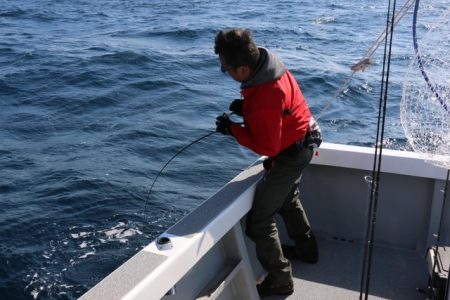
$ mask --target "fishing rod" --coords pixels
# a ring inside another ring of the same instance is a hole
[[[397,1],[395,0],[389,0],[387,9],[386,28],[387,35],[385,40],[382,72],[378,114],[377,130],[371,182],[371,190],[369,202],[368,215],[365,240],[364,245],[363,263],[362,267],[359,299],[362,300],[364,294],[364,300],[368,300],[371,277],[371,273],[373,258],[373,252],[375,236],[375,230],[377,218],[377,214],[379,195],[381,167],[384,135],[385,131],[386,113],[388,99],[388,95],[390,68],[392,53],[395,14]]]
[[[430,285],[425,292],[431,299],[435,299],[438,295],[439,291],[435,288],[436,284],[437,277],[432,273],[436,272],[437,264],[439,257],[439,246],[441,239],[445,208],[446,204],[446,200],[449,186],[448,188],[450,174],[450,170],[447,170],[447,175],[446,180],[445,187],[443,191],[443,199],[441,209],[440,219],[437,233],[436,238],[436,244],[433,251],[434,253],[434,260],[431,275],[430,281]]]
[[[146,214],[147,204],[154,186],[157,180],[162,173],[164,169],[168,166],[170,162],[174,159],[180,154],[191,146],[204,139],[218,132],[216,131],[211,131],[206,134],[196,139],[183,147],[176,152],[164,165],[160,170],[153,181],[147,195],[144,206],[144,215]]]

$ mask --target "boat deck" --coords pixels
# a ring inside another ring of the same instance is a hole
[[[239,300],[259,299],[254,282],[266,273],[257,260],[253,242],[245,236],[245,217],[252,205],[255,186],[263,174],[262,164],[259,160],[236,177],[214,195],[160,236],[171,240],[171,249],[160,249],[155,240],[82,296],[82,300],[117,299],[151,299],[178,300],[193,299]],[[365,179],[372,167],[373,149],[360,147],[324,143],[321,147],[321,153],[303,173],[301,189],[302,202],[315,233],[318,238],[320,257],[318,264],[311,265],[296,260],[293,266],[295,281],[295,293],[288,297],[269,297],[264,299],[326,299],[337,300],[359,299],[360,285],[364,250],[361,241],[365,235],[369,204],[369,188]],[[417,288],[426,288],[428,281],[428,271],[425,255],[426,248],[435,244],[434,234],[438,232],[442,210],[442,191],[445,186],[446,170],[425,163],[418,155],[402,151],[384,150],[383,155],[383,183],[380,187],[375,240],[369,295],[369,299],[426,299],[425,295],[418,292]],[[447,217],[442,224],[441,245],[448,245],[450,241],[450,221]],[[278,221],[281,242],[290,242],[282,222]],[[450,204],[443,211],[445,216],[450,216]]]
[[[359,299],[359,295],[363,253],[362,244],[323,238],[318,238],[320,257],[319,263],[312,265],[297,261],[293,261],[293,270],[295,289],[295,293],[287,297],[271,297],[263,298],[272,300],[279,299],[331,299],[338,300]],[[417,253],[379,247],[374,247],[369,297],[371,299],[389,299],[404,300],[425,299],[425,295],[420,293],[415,289],[427,287],[427,268],[425,258]]]

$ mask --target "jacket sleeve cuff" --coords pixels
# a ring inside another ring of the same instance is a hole
[[[229,126],[229,130],[232,136],[236,137],[236,135],[237,131],[240,126],[241,125],[237,123],[233,123]]]

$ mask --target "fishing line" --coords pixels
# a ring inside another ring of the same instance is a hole
[[[146,223],[145,221],[144,227],[145,229],[145,224],[149,223],[148,222],[148,217],[146,213],[147,209],[147,204],[154,186],[157,180],[162,173],[164,169],[168,166],[170,162],[180,154],[191,146],[204,139],[218,132],[216,131],[212,131],[198,138],[180,149],[168,160],[160,170],[153,181],[146,197],[144,205],[144,210],[143,212],[145,217]]]

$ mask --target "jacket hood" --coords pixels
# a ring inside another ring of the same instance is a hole
[[[257,65],[255,69],[254,73],[250,79],[246,81],[241,83],[241,89],[245,89],[251,87],[261,84],[279,79],[286,71],[286,68],[276,54],[272,52],[265,48],[258,48],[260,52],[260,57]]]

